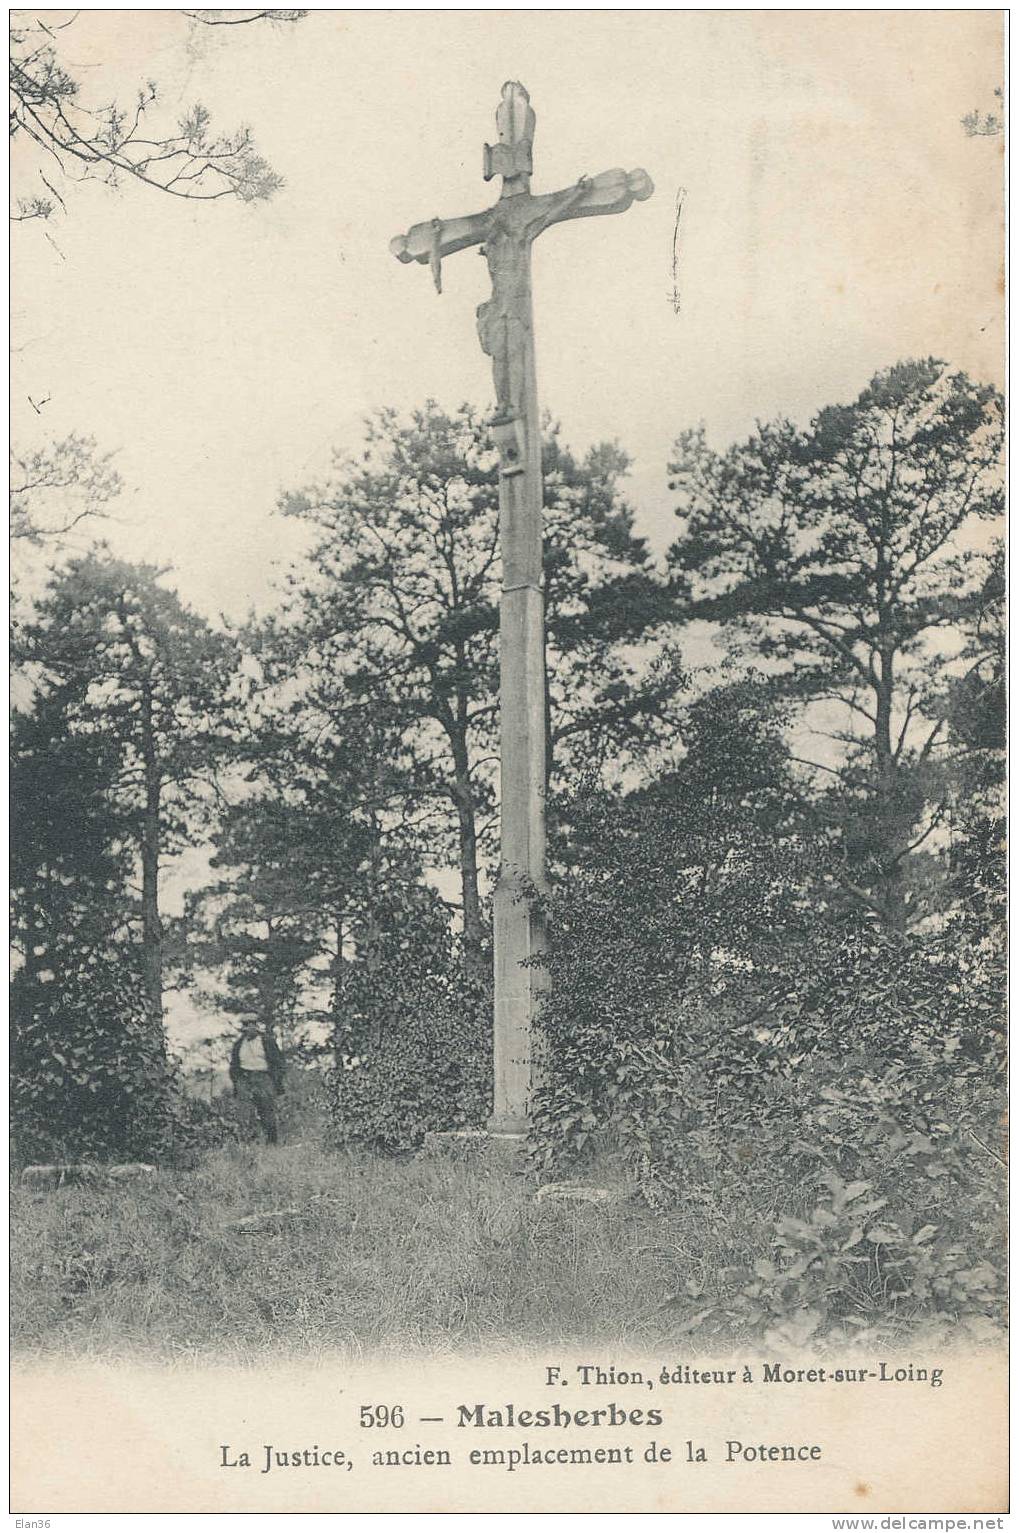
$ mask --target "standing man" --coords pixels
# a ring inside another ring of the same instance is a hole
[[[275,1098],[284,1092],[285,1061],[282,1054],[270,1032],[260,1026],[255,1018],[243,1020],[241,1036],[233,1044],[229,1069],[235,1097],[251,1102],[254,1106],[268,1144],[278,1145],[278,1124]]]

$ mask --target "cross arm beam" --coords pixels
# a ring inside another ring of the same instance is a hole
[[[616,168],[590,178],[584,178],[573,187],[563,191],[532,197],[538,231],[555,223],[586,217],[625,212],[635,201],[645,201],[654,191],[652,180],[643,169],[636,169],[629,172]]]
[[[489,231],[491,209],[481,213],[448,220],[435,219],[416,224],[405,234],[394,237],[390,242],[390,252],[403,263],[415,261],[425,264],[431,263],[437,254],[440,259],[470,246],[483,243]]]

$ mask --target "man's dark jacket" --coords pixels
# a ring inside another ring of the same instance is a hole
[[[282,1094],[284,1090],[285,1062],[284,1057],[271,1033],[261,1030],[258,1035],[262,1042],[272,1083],[277,1095]],[[243,1040],[243,1033],[233,1044],[229,1068],[230,1079],[235,1089],[241,1077],[240,1051]]]

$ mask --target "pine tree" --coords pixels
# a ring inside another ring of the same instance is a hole
[[[913,923],[926,908],[917,897],[922,854],[944,830],[950,797],[940,763],[946,737],[945,683],[954,662],[955,636],[979,602],[986,561],[974,545],[973,529],[1002,515],[1002,403],[995,391],[933,361],[901,364],[877,375],[852,404],[822,409],[804,431],[783,420],[761,426],[748,441],[714,453],[700,430],[681,436],[672,468],[683,530],[669,553],[678,615],[722,622],[729,645],[770,665],[787,694],[812,704],[803,721],[816,738],[827,737],[825,752],[807,758],[833,786],[814,795],[818,822],[831,826],[843,850],[841,885],[856,903],[895,928]]]
[[[385,410],[371,423],[362,462],[339,465],[332,484],[286,498],[281,509],[310,523],[318,535],[306,568],[295,575],[288,609],[264,637],[265,662],[282,686],[298,676],[302,705],[316,732],[347,739],[365,707],[377,713],[397,741],[398,772],[390,775],[394,791],[427,824],[436,857],[454,849],[461,887],[465,952],[469,971],[478,979],[486,970],[481,868],[495,826],[497,741],[499,556],[497,480],[486,420],[467,406],[450,416],[431,404],[405,421]],[[660,591],[644,541],[637,537],[619,485],[627,463],[617,448],[599,448],[578,462],[552,433],[545,449],[547,654],[550,762],[579,755],[644,749],[667,712],[675,678],[635,659],[632,645],[662,619]]]
[[[120,562],[101,549],[73,561],[55,577],[18,641],[18,655],[40,688],[60,691],[68,746],[99,751],[105,776],[95,791],[123,827],[123,848],[129,848],[140,873],[140,902],[132,902],[131,925],[139,934],[146,1016],[153,1041],[163,1048],[164,929],[158,905],[161,862],[198,838],[215,788],[216,768],[228,746],[223,723],[226,700],[235,672],[235,644],[187,609],[173,592],[161,585],[159,570]]]

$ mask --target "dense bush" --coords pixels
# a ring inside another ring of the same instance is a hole
[[[343,963],[342,1003],[333,1025],[330,1043],[332,1059],[325,1086],[332,1143],[399,1151],[420,1144],[425,1132],[481,1125],[491,1109],[491,996],[488,984],[470,979],[463,943],[452,933],[448,910],[433,888],[409,884],[376,891],[375,899],[352,928],[354,951]]]
[[[729,1270],[678,1294],[689,1328],[762,1330],[793,1345],[811,1335],[881,1337],[913,1318],[981,1333],[998,1320],[1003,1283],[1002,1164],[1004,978],[1002,952],[987,929],[960,915],[934,930],[904,933],[824,901],[817,850],[798,845],[776,818],[774,841],[742,845],[723,803],[699,824],[678,780],[665,803],[590,794],[572,805],[572,834],[587,850],[553,902],[552,990],[545,1012],[549,1075],[537,1097],[533,1146],[546,1167],[579,1167],[595,1147],[613,1147],[654,1208],[696,1207],[707,1222],[727,1199],[741,1199],[760,1212],[760,1242]]]
[[[643,792],[623,795],[586,782],[556,810],[558,878],[549,912],[552,990],[542,1018],[548,1054],[548,1080],[534,1102],[538,1151],[547,1162],[584,1149],[595,1130],[610,1122],[632,1153],[657,1159],[674,1128],[699,1121],[702,1105],[725,1087],[719,1072],[731,1070],[738,1094],[762,1067],[750,1020],[767,1007],[769,982],[806,961],[816,922],[808,891],[814,849],[797,826],[780,719],[762,711],[756,687],[743,682],[714,692],[690,709],[686,724],[687,753],[681,764]]]
[[[426,992],[408,1003],[392,1027],[377,1043],[369,1044],[364,1054],[335,1067],[328,1076],[333,1127],[332,1136],[338,1144],[361,1144],[389,1150],[409,1149],[420,1144],[426,1131],[481,1127],[491,1112],[491,1027],[484,1015],[457,996]]]
[[[21,1161],[89,1159],[109,1160],[160,1159],[173,1151],[180,1099],[171,1067],[146,1018],[142,988],[126,962],[118,966],[98,959],[58,979],[47,970],[35,977],[19,971],[12,985],[11,1125],[16,1157]]]
[[[205,1152],[239,1144],[246,1139],[255,1140],[257,1133],[257,1124],[252,1111],[252,1123],[245,1122],[238,1110],[232,1092],[222,1093],[210,1102],[182,1091],[175,1097],[172,1127],[173,1159],[189,1167]]]

